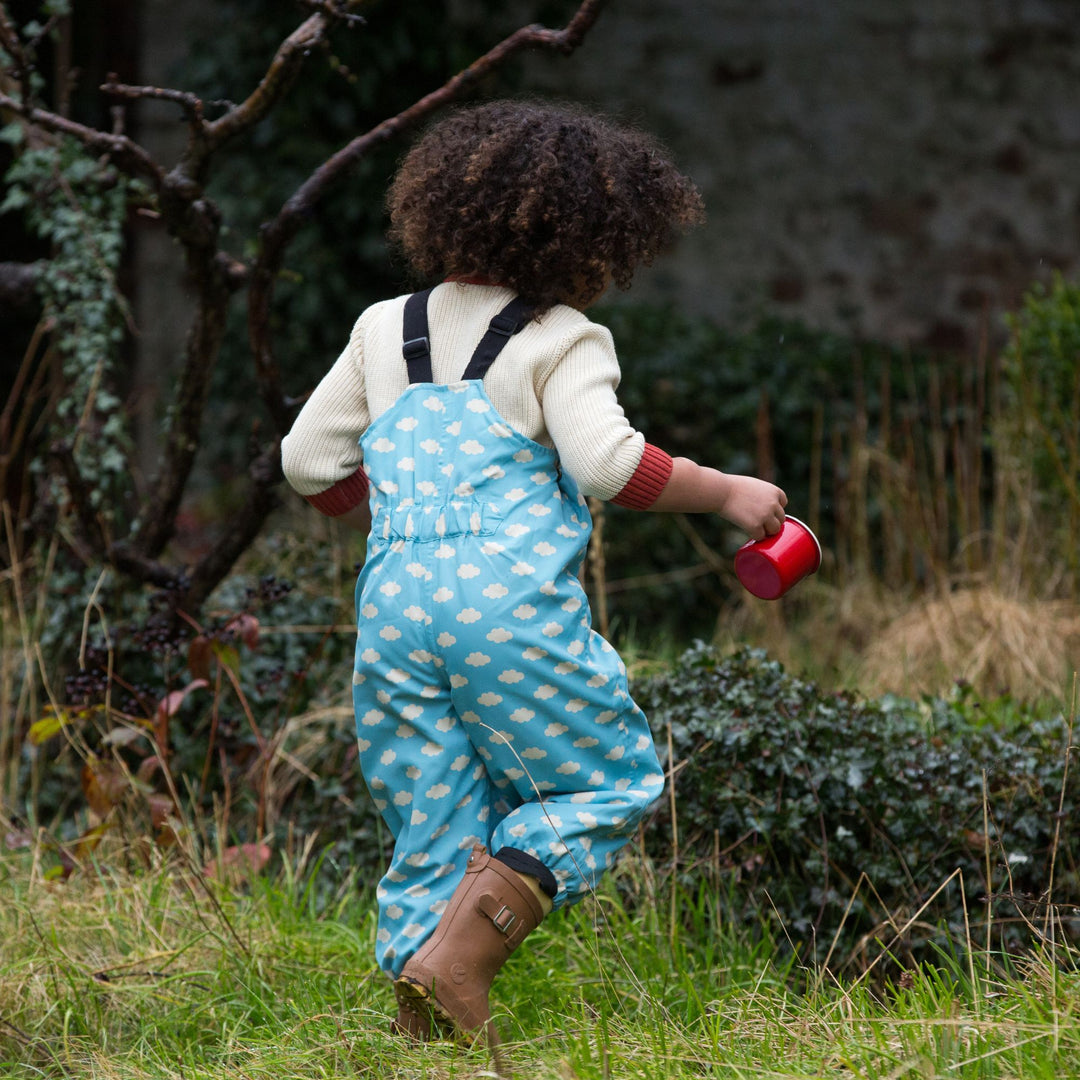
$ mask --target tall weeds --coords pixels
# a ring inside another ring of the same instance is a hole
[[[854,356],[853,407],[849,421],[828,427],[823,407],[817,408],[809,454],[811,481],[807,521],[832,537],[819,578],[771,610],[736,593],[734,633],[760,635],[785,661],[807,663],[816,674],[847,665],[863,690],[939,691],[961,678],[988,692],[1064,698],[1070,673],[1080,665],[1080,430],[1080,354],[1071,363],[1072,381],[1063,389],[1047,390],[1030,338],[1017,320],[1009,348],[994,355],[984,345],[972,359],[937,360],[918,378],[911,358],[884,360],[876,374],[875,409],[868,408],[869,389],[857,351]],[[831,462],[832,477],[822,478],[822,462]]]

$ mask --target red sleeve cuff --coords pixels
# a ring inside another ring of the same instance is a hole
[[[673,459],[664,451],[646,442],[642,457],[637,468],[625,486],[611,500],[614,505],[636,510],[646,510],[653,504],[669,480],[673,469]]]
[[[337,517],[352,509],[366,499],[369,486],[367,477],[362,468],[322,492],[304,497],[318,512],[330,517]]]

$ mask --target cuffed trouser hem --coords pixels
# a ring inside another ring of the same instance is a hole
[[[553,873],[539,859],[519,849],[508,847],[501,847],[492,857],[516,872],[529,875],[537,879],[542,892],[552,900],[556,897],[558,890],[558,883]]]

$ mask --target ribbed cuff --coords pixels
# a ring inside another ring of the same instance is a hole
[[[330,517],[337,517],[354,508],[367,498],[369,486],[368,479],[361,467],[354,473],[322,492],[304,497],[318,512]]]
[[[614,505],[636,510],[644,510],[649,508],[658,497],[670,478],[673,468],[673,459],[666,452],[651,444],[646,443],[642,457],[637,468],[625,486],[610,500]]]

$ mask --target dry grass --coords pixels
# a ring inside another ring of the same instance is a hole
[[[889,625],[910,608],[910,601],[868,577],[859,577],[840,587],[816,576],[801,582],[779,602],[762,601],[740,591],[731,606],[720,613],[717,623],[715,639],[720,646],[737,646],[748,642],[760,647],[792,671],[801,672],[823,684],[862,691],[859,681],[862,658]]]
[[[1045,601],[1006,595],[991,587],[961,589],[925,599],[889,622],[866,651],[860,664],[859,685],[868,693],[893,692],[911,694],[943,692],[957,680],[968,681],[980,693],[993,696],[1007,693],[1022,699],[1065,698],[1071,673],[1080,665],[1080,605],[1067,601]]]
[[[906,696],[947,693],[959,680],[969,683],[979,694],[992,697],[1007,693],[1021,700],[1067,700],[1073,672],[1080,669],[1080,604],[1064,600],[1047,600],[1008,594],[993,586],[969,586],[915,596],[885,588],[879,581],[863,577],[840,587],[812,578],[801,583],[779,603],[765,603],[746,596],[718,619],[717,640],[720,645],[751,641],[790,668],[828,685],[853,689],[866,696],[894,693]]]

